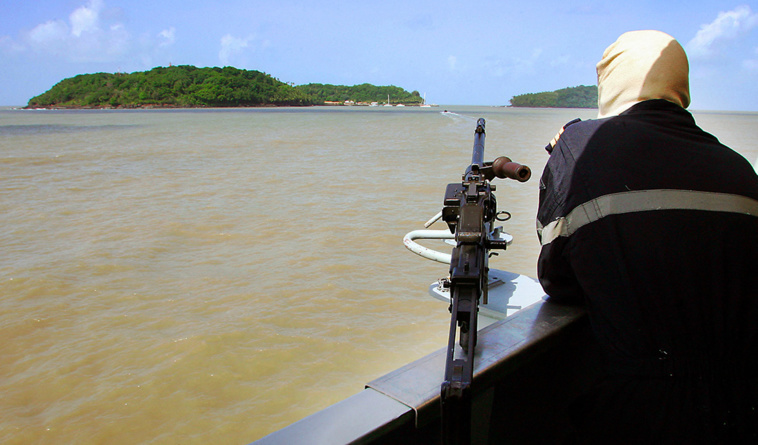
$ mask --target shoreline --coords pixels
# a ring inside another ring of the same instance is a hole
[[[245,105],[223,106],[207,106],[203,105],[191,106],[184,106],[168,104],[149,104],[137,106],[34,106],[22,106],[16,107],[10,106],[6,107],[11,109],[32,110],[137,110],[160,109],[223,109],[246,108],[273,108],[296,107],[300,108],[315,107],[383,107],[386,105],[375,105],[360,103],[349,104],[339,103],[325,103],[323,104],[311,104],[307,105],[293,104],[285,104],[281,105],[277,104]],[[421,104],[400,104],[399,107],[421,107]],[[431,107],[438,107],[438,105],[431,105]],[[393,108],[399,105],[392,105]]]
[[[165,104],[147,104],[136,106],[61,106],[57,105],[45,106],[24,106],[18,107],[18,109],[29,110],[133,110],[156,109],[201,109],[224,108],[267,108],[290,107],[311,107],[320,105],[304,105],[290,104],[282,105],[272,104],[250,105],[220,106],[212,106],[198,105],[194,106]]]

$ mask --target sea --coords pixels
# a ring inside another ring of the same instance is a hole
[[[403,247],[402,238],[441,210],[446,184],[459,181],[471,158],[476,119],[486,119],[485,160],[505,155],[532,168],[533,178],[527,183],[496,179],[498,206],[513,216],[502,226],[515,237],[513,245],[492,260],[490,266],[535,277],[539,246],[535,232],[539,177],[548,157],[544,147],[566,121],[593,118],[596,110],[444,106],[433,108],[405,107],[337,107],[153,110],[0,110],[0,427],[0,444],[247,444],[362,390],[366,383],[446,345],[449,317],[447,305],[428,296],[428,285],[447,274],[447,267],[414,255]],[[694,111],[696,122],[754,163],[758,157],[758,113]]]

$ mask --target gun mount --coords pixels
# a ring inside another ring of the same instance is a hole
[[[469,444],[471,435],[471,393],[477,332],[477,316],[479,302],[487,304],[488,262],[491,249],[506,249],[508,243],[499,236],[500,228],[493,228],[494,221],[507,219],[506,213],[498,214],[494,186],[489,182],[495,178],[509,178],[524,182],[530,178],[531,170],[503,156],[490,163],[484,163],[485,120],[479,118],[475,132],[472,161],[463,175],[462,182],[449,184],[446,189],[442,217],[455,237],[456,244],[451,255],[448,285],[450,289],[451,301],[450,308],[451,318],[444,380],[441,387],[442,433],[444,444]]]

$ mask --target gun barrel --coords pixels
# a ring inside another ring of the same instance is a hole
[[[492,165],[493,171],[496,177],[514,179],[520,182],[525,182],[531,178],[531,171],[529,167],[512,161],[507,157],[503,156],[496,158]]]
[[[485,121],[483,118],[479,118],[477,122],[477,126],[475,130],[475,136],[473,150],[472,160],[471,165],[475,164],[481,166],[484,164],[484,154],[485,132]]]

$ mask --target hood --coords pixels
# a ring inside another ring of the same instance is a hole
[[[599,118],[617,115],[639,102],[654,99],[664,99],[685,108],[690,104],[689,85],[689,67],[687,57],[683,48],[674,38],[664,32],[648,30],[649,31],[634,31],[623,34],[605,50],[602,59],[597,65]]]

